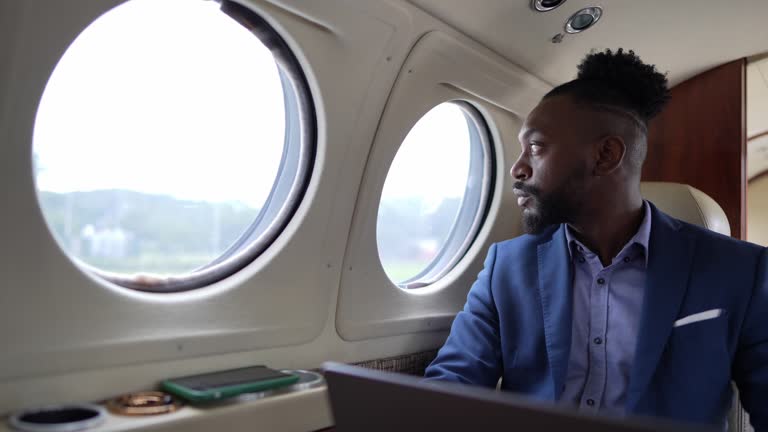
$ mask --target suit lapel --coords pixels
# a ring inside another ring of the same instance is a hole
[[[571,339],[572,301],[572,270],[566,243],[564,227],[562,226],[553,233],[551,240],[538,246],[537,250],[538,260],[538,286],[541,299],[547,354],[553,379],[553,400],[558,400],[562,392],[565,381],[569,359]]]
[[[692,263],[695,241],[693,237],[680,232],[681,224],[677,221],[668,217],[652,206],[652,221],[645,291],[638,337],[627,397],[627,409],[629,413],[637,411],[647,388],[650,383],[662,354],[666,346],[686,292]]]

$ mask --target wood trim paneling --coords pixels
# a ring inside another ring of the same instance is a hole
[[[678,85],[672,89],[672,99],[664,111],[649,125],[648,154],[643,171],[643,180],[677,182],[691,185],[711,196],[724,210],[729,220],[733,237],[746,239],[746,59],[739,59],[705,72]]]

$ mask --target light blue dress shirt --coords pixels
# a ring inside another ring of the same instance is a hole
[[[570,227],[565,230],[573,265],[573,315],[571,349],[565,386],[561,400],[574,405],[584,412],[623,415],[632,364],[634,358],[644,294],[651,223],[650,205],[644,201],[644,218],[637,232],[607,267],[603,266],[598,256],[573,237]]]

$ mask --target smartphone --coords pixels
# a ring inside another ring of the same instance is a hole
[[[243,368],[190,376],[168,379],[161,382],[162,389],[189,401],[194,402],[212,401],[231,397],[246,393],[252,393],[287,386],[295,383],[299,380],[299,376],[278,371],[262,366],[252,366]]]

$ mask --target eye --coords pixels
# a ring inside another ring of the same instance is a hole
[[[531,142],[530,145],[530,151],[532,155],[536,155],[540,153],[542,151],[543,147],[542,145],[536,142]]]

